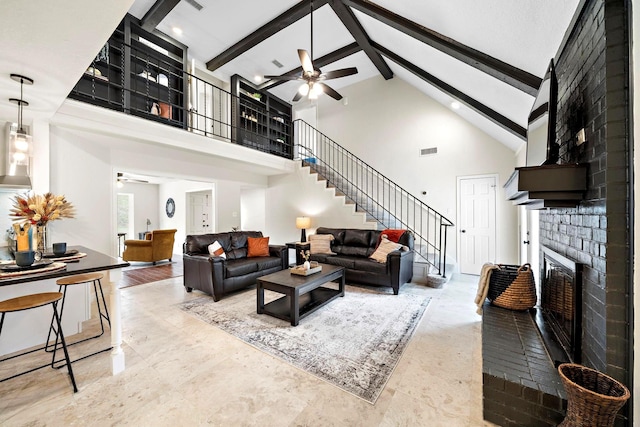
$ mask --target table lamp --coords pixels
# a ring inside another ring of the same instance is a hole
[[[306,229],[310,227],[311,223],[311,219],[308,217],[302,216],[304,217],[297,217],[296,220],[296,226],[297,228],[302,230],[301,233],[301,242],[306,242]]]

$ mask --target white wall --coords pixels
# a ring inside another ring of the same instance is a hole
[[[311,218],[311,228],[307,230],[307,236],[314,233],[318,227],[371,228],[375,228],[375,223],[366,223],[363,214],[355,212],[355,205],[345,205],[344,196],[335,198],[335,190],[327,188],[324,181],[317,181],[317,174],[309,174],[309,167],[299,167],[294,173],[270,177],[265,199],[266,203],[265,228],[263,234],[270,237],[270,242],[277,244],[299,241],[301,233],[295,226],[295,219],[299,216],[307,216]]]
[[[125,239],[138,239],[138,233],[146,231],[151,231],[159,228],[159,214],[158,210],[159,196],[159,186],[155,184],[134,183],[126,182],[117,192],[123,194],[133,194],[133,207],[134,217],[133,219],[134,235],[127,235]],[[151,224],[147,226],[146,219],[150,220]]]
[[[518,253],[517,219],[516,208],[506,201],[502,187],[515,168],[515,155],[513,151],[472,125],[444,106],[423,94],[397,77],[386,82],[382,77],[375,77],[340,90],[342,95],[348,97],[349,102],[346,106],[325,96],[320,98],[318,109],[318,128],[322,132],[451,220],[456,221],[456,181],[458,176],[489,174],[497,173],[499,177],[496,212],[498,228],[497,261],[516,264]],[[455,257],[455,246],[457,229],[453,228],[448,239],[448,254]],[[437,147],[439,153],[429,156],[419,157],[420,148]],[[421,191],[427,191],[429,195],[423,196]]]
[[[240,213],[241,217],[241,230],[253,230],[262,231],[266,229],[266,222],[265,218],[266,214],[266,188],[247,188],[241,190],[241,209]]]
[[[159,201],[157,207],[159,218],[158,229],[176,229],[173,254],[182,254],[182,245],[186,239],[187,221],[187,193],[197,191],[214,191],[215,187],[214,183],[179,180],[177,181],[164,183],[159,185]],[[166,202],[168,198],[172,198],[175,203],[175,212],[173,217],[169,218],[166,213]],[[215,218],[214,205],[211,213],[212,217]]]
[[[225,181],[219,180],[215,197],[215,201],[217,208],[217,220],[214,228],[214,232],[226,232],[231,231],[233,227],[241,228],[241,199],[242,183],[237,182]]]

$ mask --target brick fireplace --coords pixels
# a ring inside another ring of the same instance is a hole
[[[558,88],[556,127],[556,139],[560,146],[560,164],[580,163],[588,165],[588,189],[582,202],[575,208],[548,209],[540,212],[540,244],[559,256],[582,265],[582,288],[573,300],[576,305],[575,319],[580,330],[569,341],[578,339],[577,361],[612,376],[632,389],[632,319],[631,234],[632,225],[631,200],[631,165],[629,87],[629,2],[622,0],[586,0],[575,18],[555,59]],[[558,384],[554,367],[549,357],[540,357],[540,334],[531,333],[530,315],[489,307],[483,318],[483,386],[485,419],[500,425],[553,425],[561,420],[566,403],[563,388]],[[632,425],[628,403],[620,412],[617,426]],[[576,134],[584,127],[587,141],[581,145],[576,144]]]

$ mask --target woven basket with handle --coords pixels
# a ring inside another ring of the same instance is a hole
[[[496,306],[513,310],[526,310],[535,306],[537,301],[536,291],[533,273],[529,263],[522,265],[523,266],[499,264],[497,269],[492,271],[489,281],[488,299]]]

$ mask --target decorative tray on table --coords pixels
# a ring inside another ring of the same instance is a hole
[[[54,262],[51,260],[46,260],[42,259],[44,260],[35,261],[32,265],[28,266],[19,266],[15,263],[7,264],[0,265],[0,271],[5,272],[17,272],[22,271],[33,270],[43,268],[48,266]]]
[[[292,274],[294,274],[303,276],[307,276],[321,271],[322,270],[322,266],[318,265],[317,266],[306,269],[301,265],[293,267],[290,268],[291,275]]]

